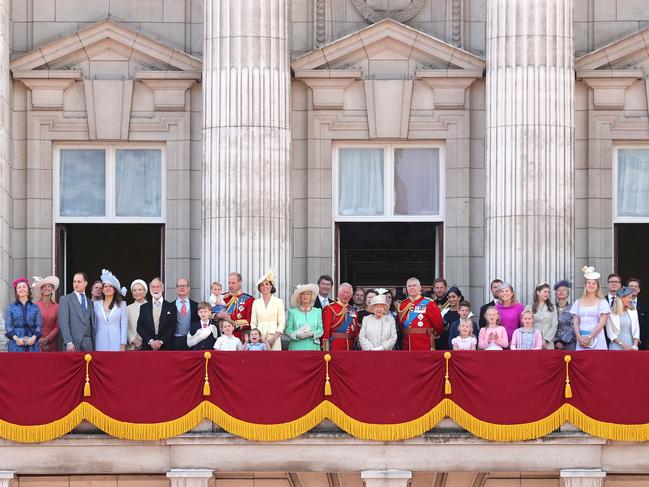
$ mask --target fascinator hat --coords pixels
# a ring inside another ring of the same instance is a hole
[[[119,281],[116,276],[112,274],[109,270],[103,268],[101,274],[100,279],[104,284],[108,284],[114,287],[121,295],[125,297],[127,292],[126,288],[121,286]]]
[[[256,287],[258,288],[261,283],[265,281],[269,281],[273,284],[275,283],[276,275],[276,273],[274,269],[270,269],[266,274],[259,278],[255,286]]]
[[[621,298],[631,295],[633,292],[633,290],[631,288],[627,287],[623,287],[616,292],[616,297]]]
[[[573,288],[572,287],[572,283],[569,280],[565,279],[563,279],[559,281],[553,286],[554,291],[561,287],[565,287],[569,289]]]
[[[306,292],[311,293],[311,307],[315,302],[315,300],[318,294],[319,290],[318,286],[314,284],[298,284],[296,288],[291,297],[290,301],[292,307],[299,307],[301,303],[300,302],[300,295]]]
[[[596,280],[600,278],[600,274],[597,272],[595,272],[595,268],[591,266],[583,266],[581,270],[584,274],[584,278],[588,280]]]
[[[21,277],[16,279],[12,282],[12,287],[15,289],[21,282],[27,284],[28,287],[29,285],[29,283],[26,277]]]

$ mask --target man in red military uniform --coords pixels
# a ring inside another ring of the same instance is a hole
[[[350,302],[353,291],[352,285],[344,283],[339,286],[338,295],[338,299],[324,308],[322,313],[323,331],[322,341],[324,350],[352,350],[355,337],[358,331],[357,314],[357,309]]]
[[[229,291],[224,296],[224,300],[226,307],[226,311],[221,311],[226,316],[221,316],[217,315],[216,317],[222,319],[229,316],[234,323],[235,327],[234,334],[237,338],[242,339],[243,332],[250,329],[250,322],[254,297],[241,291],[242,277],[240,273],[234,272],[228,276],[228,285]]]
[[[404,334],[403,343],[404,350],[435,350],[435,339],[443,329],[443,321],[439,308],[433,299],[421,296],[421,286],[420,281],[416,278],[411,278],[407,280],[406,288],[408,293],[408,297],[400,303],[398,310],[398,318]]]

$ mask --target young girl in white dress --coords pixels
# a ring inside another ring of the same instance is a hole
[[[453,350],[476,350],[477,344],[477,340],[472,331],[473,327],[472,321],[468,318],[460,319],[458,327],[459,335],[451,340]]]

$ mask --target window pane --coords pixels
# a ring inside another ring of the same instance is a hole
[[[60,151],[60,215],[76,217],[105,216],[105,150],[88,150],[66,149]]]
[[[382,149],[341,149],[339,153],[339,214],[343,216],[375,216],[384,214],[384,153]]]
[[[618,180],[617,184],[618,204],[618,216],[639,216],[644,217],[649,216],[649,150],[645,149],[622,149],[618,151]]]
[[[439,194],[440,186],[439,149],[395,149],[395,191],[396,199],[394,209],[395,215],[439,215]]]
[[[116,150],[116,216],[143,217],[161,217],[161,150],[134,150]]]

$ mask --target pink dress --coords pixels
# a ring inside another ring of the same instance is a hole
[[[478,343],[478,349],[483,350],[502,350],[508,347],[509,343],[506,329],[502,326],[497,326],[492,328],[486,327],[480,329]],[[496,333],[497,337],[495,342],[489,342],[489,336],[492,332]]]
[[[499,303],[495,306],[500,315],[500,324],[506,329],[507,333],[508,341],[511,341],[514,330],[520,327],[521,314],[525,308],[523,304],[518,303],[508,306],[504,306]]]
[[[40,347],[44,351],[59,351],[59,336],[60,328],[58,322],[58,304],[52,303],[44,304],[41,300],[36,303],[40,311],[42,319],[42,337],[49,339],[47,344]]]

